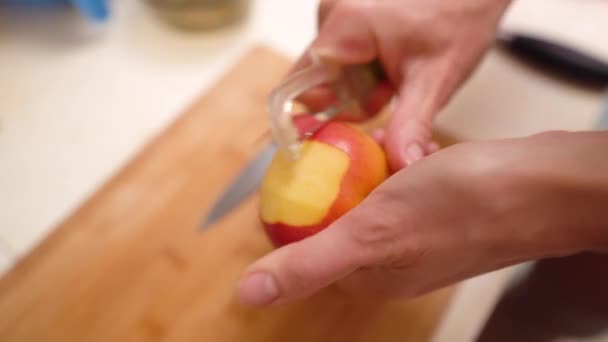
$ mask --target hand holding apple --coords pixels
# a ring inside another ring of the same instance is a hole
[[[286,303],[305,297],[333,284],[349,292],[386,298],[397,296],[414,297],[467,278],[525,261],[596,251],[608,251],[608,213],[605,209],[608,202],[608,161],[605,157],[608,138],[607,132],[557,132],[522,138],[465,143],[445,148],[394,174],[371,192],[361,203],[327,227],[310,237],[275,250],[249,265],[238,287],[238,295],[242,302],[253,305],[262,305]]]

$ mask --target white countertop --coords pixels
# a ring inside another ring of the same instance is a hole
[[[33,248],[61,220],[68,215],[145,144],[150,138],[169,123],[253,44],[265,43],[295,58],[315,35],[316,1],[256,0],[246,25],[218,32],[189,34],[174,30],[158,20],[139,0],[113,1],[111,21],[101,28],[90,28],[64,13],[31,14],[0,12],[0,191],[0,267],[6,267]],[[598,97],[560,84],[526,71],[507,58],[492,54],[441,117],[439,123],[471,138],[486,138],[519,135],[546,129],[589,129],[596,118],[599,107]],[[504,22],[505,27],[525,29],[529,32],[547,34],[608,58],[608,3],[601,0],[520,0],[514,4]],[[449,341],[464,341],[472,335],[504,285],[510,270],[504,270],[468,281],[459,295],[440,334]],[[497,100],[512,95],[508,106],[496,106]],[[462,315],[467,316],[471,324],[462,324]]]

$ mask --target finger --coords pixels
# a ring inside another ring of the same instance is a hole
[[[317,28],[319,29],[323,24],[328,15],[334,7],[335,5],[339,0],[321,0],[319,4],[317,15]]]
[[[440,145],[435,141],[432,141],[428,143],[427,148],[426,150],[428,154],[431,154],[436,152],[440,149]]]
[[[308,111],[313,112],[319,112],[336,102],[336,98],[335,94],[328,85],[320,85],[304,92],[298,96],[294,100],[307,107]],[[310,54],[308,48],[305,53],[298,58],[288,71],[287,76],[293,75],[292,74],[308,67],[313,64],[313,59]]]
[[[395,91],[393,86],[388,81],[382,80],[372,89],[370,94],[363,100],[362,109],[365,115],[364,116],[352,115],[354,113],[340,113],[338,117],[340,120],[353,121],[359,121],[368,119],[380,113],[393,96]],[[324,110],[337,101],[337,96],[330,86],[326,85],[322,85],[308,90],[297,97],[297,101],[303,104],[312,112],[319,112]]]
[[[316,39],[317,43],[319,40],[319,36],[332,35],[332,30],[330,29],[328,34],[325,30],[321,30],[321,28],[326,19],[340,0],[321,0],[319,4],[318,11],[318,35]],[[308,46],[304,53],[298,58],[288,73],[290,74],[307,66],[311,65],[313,60],[311,53],[311,46]],[[337,26],[337,19],[334,17],[332,26]],[[315,45],[314,41],[311,45]]]
[[[373,4],[366,2],[342,1],[335,1],[330,3],[331,10],[324,19],[318,35],[311,47],[312,51],[321,58],[325,58],[341,64],[358,64],[371,62],[378,55],[375,36],[371,25],[368,19],[369,7]],[[345,21],[349,25],[344,25]]]
[[[331,11],[339,0],[321,0],[318,7],[317,17],[318,27],[319,31],[326,18]],[[288,73],[290,74],[305,67],[310,65],[312,62],[312,57],[310,53],[310,45],[305,51],[296,61]]]
[[[309,49],[310,51],[310,46],[308,46],[305,50],[303,54],[298,57],[295,62],[288,70],[287,75],[290,75],[294,73],[311,65],[313,62],[312,56],[310,54]]]
[[[390,102],[393,97],[395,93],[395,89],[391,83],[383,80],[375,86],[365,103],[363,103],[363,109],[369,116],[373,116],[381,112],[384,107]]]
[[[350,232],[350,220],[346,216],[330,227],[306,239],[282,247],[265,256],[249,267],[244,278],[239,284],[237,292],[241,302],[249,305],[262,306],[272,304],[284,303],[313,294],[320,289],[329,285],[351,273],[372,259],[369,254],[369,249],[357,242]]]
[[[384,129],[380,128],[379,129],[375,129],[371,134],[372,137],[378,144],[383,145],[384,143],[384,139],[385,133]]]
[[[313,54],[320,59],[324,59],[342,65],[362,64],[370,62],[377,56],[376,40],[368,20],[367,6],[358,2],[348,2],[336,0],[326,0],[321,3],[319,10],[323,24],[317,37],[304,55],[303,54],[289,72],[292,73],[313,64]],[[335,93],[327,86],[319,86],[299,96],[296,100],[308,107],[310,111],[315,112],[321,111],[335,103],[336,99]],[[394,94],[395,90],[389,82],[382,82],[374,89],[367,100],[363,105],[364,112],[370,117],[378,113]],[[359,121],[365,118],[351,116],[347,113],[342,113],[339,119]],[[349,25],[343,25],[344,20],[349,21]]]
[[[419,64],[412,63],[410,71],[404,73],[403,83],[398,96],[392,116],[387,128],[385,139],[385,147],[390,165],[393,170],[398,170],[410,165],[424,157],[427,153],[427,148],[430,142],[433,121],[443,101],[440,94],[444,72],[443,68],[439,67],[431,62]]]

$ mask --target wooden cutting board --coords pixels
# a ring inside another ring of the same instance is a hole
[[[287,306],[269,309],[253,309],[240,306],[234,299],[235,282],[245,267],[257,258],[270,251],[271,247],[257,220],[255,195],[212,229],[203,233],[197,227],[217,196],[246,162],[267,142],[265,100],[269,91],[284,75],[290,65],[290,60],[264,47],[256,47],[170,126],[66,220],[45,240],[0,281],[0,342],[210,341],[217,342],[240,341],[252,342],[315,341],[427,341],[436,327],[454,289],[445,289],[413,300],[384,303],[370,303],[349,298],[332,288],[328,288],[315,296]]]

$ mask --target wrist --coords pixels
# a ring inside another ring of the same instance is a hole
[[[544,199],[545,212],[547,216],[547,225],[555,228],[551,231],[555,234],[562,234],[566,253],[595,252],[604,249],[608,250],[608,216],[606,212],[606,205],[608,201],[608,177],[601,182],[595,182],[588,172],[575,172],[574,169],[579,169],[581,165],[572,165],[571,171],[557,172],[552,175],[547,175],[542,172],[536,176],[537,180],[536,191],[539,197]],[[608,176],[608,168],[603,168],[606,176]]]
[[[553,209],[553,223],[561,229],[577,248],[579,252],[595,252],[601,250],[608,250],[608,198],[608,158],[606,158],[606,149],[608,145],[608,133],[602,132],[582,132],[578,133],[558,133],[556,138],[564,140],[554,148],[555,154],[553,163],[542,162],[536,177],[546,195],[555,197]]]
[[[506,249],[506,254],[531,259],[562,256],[588,251],[608,250],[608,158],[604,157],[608,139],[608,133],[546,133],[528,138],[504,140],[486,145],[486,159],[480,179],[480,191],[484,192],[483,200],[487,200],[491,213],[489,226],[497,231],[497,243]]]
[[[542,231],[540,244],[544,246],[549,257],[591,251],[608,250],[608,160],[605,156],[605,150],[608,145],[608,133],[586,133],[551,132],[527,138],[521,147],[524,158],[515,160],[511,166],[513,183],[510,191],[516,191],[523,206],[533,218],[529,224],[537,224]]]
[[[568,207],[558,216],[563,222],[564,229],[574,240],[578,235],[581,249],[589,252],[608,251],[608,159],[604,158],[603,162],[597,164],[584,162],[578,165],[571,165],[572,172],[564,172],[560,181],[565,197],[562,201],[566,203]]]

